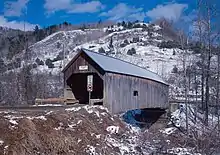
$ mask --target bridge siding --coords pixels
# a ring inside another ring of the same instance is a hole
[[[113,73],[106,73],[104,76],[104,105],[107,105],[108,109],[113,113],[118,113],[133,109],[150,108],[160,108],[164,109],[168,108],[168,86],[165,85],[151,80],[136,77],[125,75]],[[138,96],[133,96],[133,91],[138,91]]]

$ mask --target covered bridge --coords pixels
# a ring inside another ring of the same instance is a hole
[[[81,104],[89,104],[89,94],[87,90],[87,80],[88,75],[93,75],[93,90],[91,94],[91,100],[98,100],[100,104],[108,108],[110,112],[115,113],[125,112],[129,110],[140,109],[153,108],[168,109],[168,85],[161,77],[154,73],[138,66],[132,64],[128,62],[94,52],[90,51],[86,49],[82,49],[67,65],[63,70],[64,75],[65,91],[66,96],[71,95],[78,100]]]

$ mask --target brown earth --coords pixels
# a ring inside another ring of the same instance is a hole
[[[124,143],[122,142],[128,138],[125,138],[132,135],[125,132],[127,127],[118,117],[113,117],[107,113],[105,109],[89,108],[88,107],[79,109],[75,108],[74,111],[70,111],[62,110],[54,112],[30,113],[16,113],[10,112],[4,113],[0,113],[0,138],[4,143],[0,147],[0,155],[6,154],[7,155],[59,155],[63,154],[67,155],[102,154],[121,154],[119,146],[113,146],[115,142],[109,142],[108,139],[112,139],[119,142],[116,143]],[[119,127],[119,133],[110,133],[106,130],[109,125],[113,125]]]
[[[94,106],[80,106],[67,109],[62,109],[51,111],[46,110],[38,111],[21,112],[17,111],[4,111],[0,112],[0,155],[131,155],[170,154],[175,155],[180,153],[193,154],[196,152],[209,152],[214,149],[218,148],[219,140],[216,136],[215,132],[213,132],[202,137],[198,137],[199,141],[195,141],[195,135],[190,136],[187,140],[185,132],[177,130],[170,134],[166,134],[160,131],[166,129],[166,124],[157,123],[152,125],[150,129],[137,130],[126,124],[117,116],[111,116],[104,107]],[[198,144],[202,146],[195,149]],[[210,138],[212,135],[216,137],[214,140],[214,137]],[[206,148],[202,150],[201,148]]]

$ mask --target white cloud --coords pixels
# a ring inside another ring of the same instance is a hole
[[[6,1],[4,4],[4,16],[11,17],[17,17],[21,16],[26,6],[29,1],[30,0],[19,0],[15,1]]]
[[[104,5],[99,1],[92,1],[84,3],[74,3],[73,0],[45,0],[44,8],[45,8],[48,14],[55,13],[53,12],[60,11],[66,11],[68,13],[92,13],[97,12],[103,9],[104,7]]]
[[[153,9],[147,12],[146,15],[152,19],[156,19],[165,18],[170,20],[177,21],[181,16],[184,10],[188,8],[188,5],[187,4],[183,4],[174,3],[170,4],[162,5],[157,5],[156,8]]]
[[[53,0],[45,0],[44,8],[46,9],[48,13],[52,13],[60,10],[65,10],[69,8],[71,3],[71,0],[55,0],[57,1]]]
[[[92,13],[97,12],[103,9],[104,9],[105,6],[103,5],[102,4],[100,1],[93,1],[89,2],[80,4],[73,4],[72,7],[68,12],[71,13]]]
[[[24,22],[13,21],[9,21],[5,18],[2,16],[0,16],[0,26],[14,29],[24,30]],[[34,30],[34,29],[36,25],[37,24],[31,24],[26,22],[25,25],[26,31],[30,31]]]
[[[138,8],[130,6],[128,6],[128,5],[124,3],[121,3],[117,5],[113,8],[107,12],[104,12],[100,14],[100,16],[104,16],[109,17],[109,20],[119,21],[120,20],[145,20],[143,19],[147,16],[146,15],[143,11],[143,8]]]

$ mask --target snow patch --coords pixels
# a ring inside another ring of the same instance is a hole
[[[59,126],[56,128],[53,129],[57,130],[61,130],[63,127],[62,128],[63,124],[64,123],[59,123]],[[69,127],[70,127],[70,126],[69,125]]]
[[[189,153],[192,152],[192,149],[182,148],[171,148],[173,149],[169,149],[168,152],[169,153],[175,154],[178,155],[195,155],[195,153]],[[196,155],[201,155],[197,153]]]
[[[159,131],[165,134],[169,135],[175,132],[176,130],[176,128],[175,127],[172,127],[168,128],[163,129],[165,130],[161,130]]]
[[[119,127],[117,126],[110,126],[106,128],[107,131],[112,134],[117,134],[119,131]]]
[[[87,149],[86,152],[90,155],[96,155],[96,152],[95,147],[91,146],[92,145],[87,145]]]
[[[68,124],[68,126],[69,128],[72,128],[76,126],[76,124]],[[61,129],[58,127],[57,130]],[[58,128],[59,128],[59,129]]]
[[[98,106],[99,109],[104,110],[107,112],[108,112],[108,109],[106,107],[102,106]]]
[[[67,111],[74,111],[74,112],[78,111],[82,109],[82,107],[71,107],[73,108],[64,109]]]
[[[99,111],[95,111],[95,114],[98,116],[96,117],[100,117]]]
[[[18,125],[18,124],[15,120],[11,119],[10,118],[9,122],[14,125]]]
[[[50,107],[55,107],[64,106],[60,104],[41,104],[39,105],[34,105],[32,106],[39,107],[47,107],[52,106]]]
[[[120,152],[121,155],[130,154],[136,154],[136,152],[134,148],[137,146],[134,144],[125,143],[117,141],[114,139],[110,137],[109,137],[105,140],[107,140],[109,144],[115,147],[119,148]]]
[[[130,131],[132,134],[137,134],[142,130],[138,127],[134,127],[136,126],[129,125]]]
[[[0,140],[0,145],[1,147],[4,143],[4,141]]]
[[[98,139],[102,138],[101,137],[100,133],[99,135],[96,135],[97,140]]]
[[[120,153],[123,155],[128,153],[129,152],[129,148],[126,146],[121,146],[120,149]]]
[[[8,115],[3,117],[7,118],[11,120],[12,118],[12,120],[16,119],[20,119],[24,117],[22,116],[16,116]]]
[[[34,117],[26,117],[31,120],[36,119],[40,119],[46,121],[47,120],[45,116],[38,116]]]
[[[92,106],[87,106],[89,105],[82,107],[90,114],[94,112],[94,110]]]
[[[7,150],[9,146],[8,145],[4,147],[4,155],[5,155]]]
[[[0,113],[7,114],[12,113],[10,114],[14,113],[14,114],[18,112],[15,111],[11,111],[9,110],[7,111],[0,111]]]
[[[100,113],[101,115],[105,116],[109,115],[105,112]]]
[[[15,128],[16,125],[18,125],[17,121],[15,120],[23,118],[22,116],[16,116],[8,115],[3,117],[7,118],[12,125],[13,126],[10,126],[11,129]]]
[[[79,120],[77,123],[77,125],[81,124],[82,122],[82,120]]]
[[[53,113],[53,111],[50,111],[45,114],[45,115],[49,115]]]

